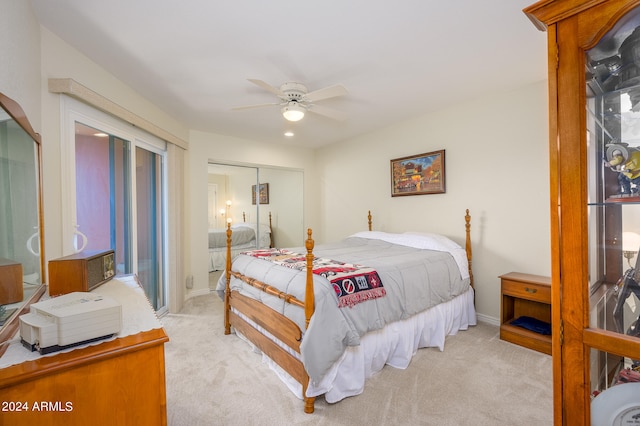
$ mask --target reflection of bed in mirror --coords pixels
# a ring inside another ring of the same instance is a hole
[[[234,258],[241,252],[246,250],[268,248],[273,247],[272,216],[270,211],[268,223],[254,223],[246,222],[246,214],[243,212],[243,222],[231,225],[232,232],[231,251],[232,258]],[[226,228],[220,228],[218,229],[209,229],[208,236],[209,272],[221,270],[225,270],[226,261],[227,239]]]

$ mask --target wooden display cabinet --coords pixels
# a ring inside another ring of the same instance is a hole
[[[551,279],[548,277],[514,272],[499,276],[501,283],[501,314],[500,339],[551,355],[551,336],[538,333],[511,324],[512,320],[525,316],[531,317],[551,324]]]
[[[619,329],[610,329],[598,318],[608,318],[607,306],[592,306],[594,296],[615,283],[624,274],[624,251],[637,252],[637,246],[625,249],[624,233],[640,233],[640,198],[637,193],[640,182],[632,182],[639,162],[633,163],[640,152],[640,141],[636,128],[640,97],[640,0],[541,0],[523,10],[537,28],[547,33],[550,188],[549,198],[551,233],[551,296],[553,368],[554,424],[586,425],[593,424],[632,424],[640,413],[640,404],[620,406],[621,398],[613,398],[608,408],[592,411],[594,404],[616,381],[602,381],[601,360],[612,354],[631,360],[640,360],[640,338]],[[610,421],[598,420],[603,413]],[[630,396],[638,402],[637,395]]]

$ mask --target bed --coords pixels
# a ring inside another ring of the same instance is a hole
[[[419,347],[437,347],[443,351],[445,337],[476,324],[473,281],[471,267],[470,215],[467,209],[465,217],[465,249],[442,235],[419,233],[394,234],[372,231],[371,216],[369,212],[369,231],[354,234],[339,242],[315,247],[310,228],[304,248],[255,250],[241,253],[232,260],[229,254],[225,270],[216,287],[225,304],[224,334],[235,333],[261,351],[265,360],[294,393],[303,400],[305,413],[313,413],[315,398],[322,395],[329,404],[362,393],[366,379],[387,365],[405,369]],[[227,228],[227,253],[231,251],[232,228]]]
[[[268,224],[247,223],[245,213],[243,213],[243,222],[231,225],[232,232],[231,251],[232,258],[236,256],[241,252],[255,248],[259,249],[273,247],[272,216],[270,211]],[[227,237],[225,228],[208,229],[208,242],[209,272],[224,270],[226,265]]]

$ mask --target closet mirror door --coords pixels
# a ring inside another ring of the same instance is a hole
[[[303,172],[299,170],[277,168],[259,167],[259,176],[261,184],[268,184],[269,192],[268,204],[259,204],[259,210],[260,222],[263,226],[270,223],[272,230],[272,245],[282,248],[289,247],[300,247],[304,245],[305,237],[303,219]]]
[[[226,227],[229,223],[233,230],[232,252],[234,256],[242,250],[275,247],[295,247],[302,246],[304,241],[303,220],[303,172],[299,170],[272,167],[210,163],[208,167],[208,211],[209,271],[223,270],[225,266]]]
[[[226,263],[226,229],[229,224],[233,230],[233,248],[232,253],[235,257],[241,250],[250,250],[265,246],[259,244],[258,229],[259,218],[257,205],[252,203],[252,191],[257,187],[258,179],[257,167],[211,163],[208,166],[208,244],[209,272],[224,270]]]

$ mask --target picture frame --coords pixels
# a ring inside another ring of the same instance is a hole
[[[445,149],[394,159],[390,161],[391,171],[391,197],[413,195],[438,194],[446,192],[445,179]]]
[[[259,184],[259,204],[269,204],[269,184],[267,183],[263,183]],[[256,185],[252,185],[252,204],[255,205],[256,203]]]

